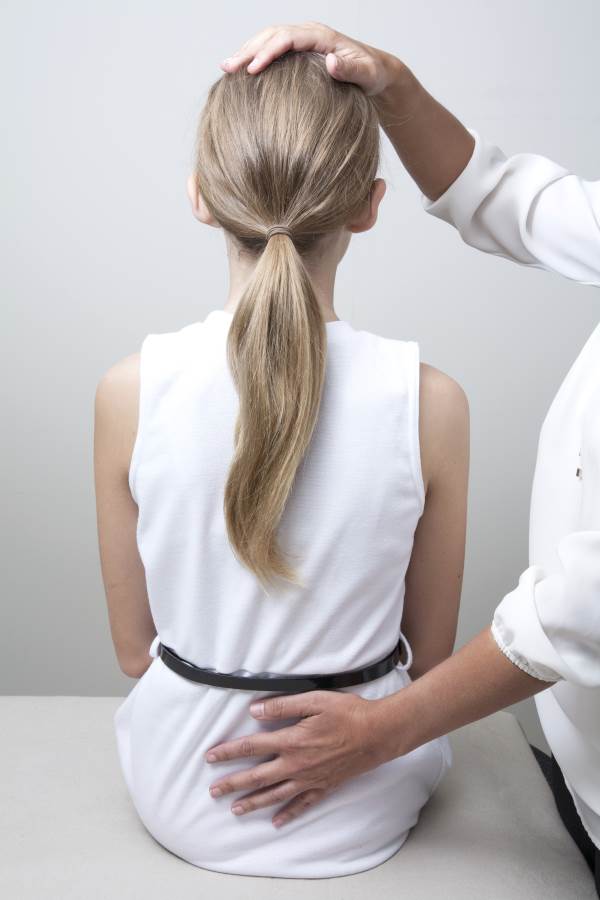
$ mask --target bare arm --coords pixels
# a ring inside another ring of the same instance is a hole
[[[402,630],[413,650],[413,664],[408,673],[414,680],[452,654],[456,633],[465,551],[469,458],[469,412],[467,399],[461,387],[451,378],[429,365],[421,364],[419,428],[422,470],[426,489],[425,508],[416,531],[410,563],[407,572]]]
[[[384,760],[389,760],[407,753],[426,742],[486,716],[550,687],[552,683],[534,678],[512,663],[498,647],[489,628],[485,628],[465,646],[403,690],[379,700],[369,708],[371,726],[380,737]]]
[[[136,538],[138,510],[129,490],[128,479],[129,464],[136,431],[139,390],[139,353],[125,358],[106,372],[97,386],[95,400],[94,463],[97,523],[101,568],[107,603],[111,634],[120,668],[127,676],[139,678],[152,662],[147,650],[156,633],[149,605],[144,568],[139,555]]]
[[[466,167],[473,153],[475,141],[468,129],[427,91],[403,62],[394,56],[387,63],[390,73],[390,83],[375,99],[379,112],[381,126],[390,140],[403,164],[422,192],[432,201],[444,194]]]
[[[381,124],[405,167],[426,198],[425,210],[455,226],[466,243],[484,252],[503,257],[523,265],[547,269],[584,284],[600,285],[600,181],[587,181],[554,161],[536,153],[518,153],[507,157],[499,147],[467,129],[424,88],[409,69],[399,60],[393,57],[384,64],[393,76],[384,90],[375,97]]]

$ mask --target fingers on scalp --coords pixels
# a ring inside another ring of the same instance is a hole
[[[244,46],[249,49],[253,49],[255,50],[268,42],[276,35],[289,26],[282,24],[278,24],[264,29],[248,41]]]
[[[313,32],[317,29],[329,35],[334,33],[332,29],[320,22],[314,21],[309,21],[301,24],[279,24],[265,28],[241,45],[240,49],[234,53],[232,66],[245,65],[254,69],[269,63],[282,54],[293,49],[301,50],[314,44],[314,36],[305,32]],[[326,48],[319,46],[315,49],[322,50]]]
[[[268,39],[277,31],[280,26],[274,25],[276,26],[269,26],[258,32],[241,45],[241,51],[249,50],[258,46],[264,41]]]
[[[265,39],[263,47],[253,44],[256,50],[254,63],[257,59],[261,63],[265,61],[271,62],[276,57],[292,49],[300,50],[312,45],[314,38],[304,33],[308,30],[313,31],[317,28],[321,30],[331,31],[326,26],[316,22],[308,22],[300,25],[280,25],[275,27],[270,34],[262,35]]]
[[[231,55],[230,59],[233,59],[235,64],[238,64],[249,61],[255,54],[257,50],[266,40],[270,38],[275,29],[272,26],[259,32],[246,41]]]
[[[286,29],[272,37],[255,55],[255,60],[263,61],[265,60],[272,61],[273,59],[294,47],[294,40],[292,34]]]

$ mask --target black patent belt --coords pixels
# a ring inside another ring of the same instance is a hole
[[[265,691],[276,691],[291,693],[319,690],[331,690],[368,682],[383,676],[396,667],[401,655],[402,643],[406,646],[408,662],[403,668],[408,668],[413,656],[402,634],[398,643],[386,656],[375,662],[363,667],[336,673],[288,675],[267,674],[259,675],[237,675],[229,673],[223,673],[210,669],[199,667],[182,658],[171,648],[159,642],[156,653],[169,668],[188,680],[209,685],[240,690]]]

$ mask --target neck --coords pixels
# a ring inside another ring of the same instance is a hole
[[[320,308],[325,321],[337,321],[338,317],[335,311],[333,299],[337,262],[329,262],[325,259],[321,258],[318,265],[306,263],[310,279]],[[223,309],[233,314],[251,276],[256,264],[253,260],[249,262],[231,248],[228,253],[229,263],[229,287],[226,304]]]

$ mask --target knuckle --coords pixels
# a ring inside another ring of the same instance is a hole
[[[252,784],[252,789],[258,789],[264,787],[264,777],[260,771],[251,771],[249,774],[250,780]]]
[[[279,742],[280,750],[284,752],[289,752],[294,751],[297,747],[297,740],[293,731],[291,731],[288,733],[283,732],[283,733],[279,735]]]
[[[287,26],[283,27],[273,35],[269,45],[279,47],[292,44],[293,40],[292,30]]]
[[[267,715],[274,717],[282,717],[284,713],[284,703],[282,699],[278,697],[276,697],[265,703],[265,711]]]
[[[249,739],[243,739],[240,745],[240,749],[241,755],[246,756],[250,756],[254,755],[254,751],[253,742]]]
[[[261,32],[261,36],[263,43],[267,42],[277,35],[287,26],[283,24],[274,24],[276,25],[270,26]]]
[[[272,794],[272,798],[274,802],[281,802],[289,798],[289,794],[284,787],[278,787],[273,790]]]

